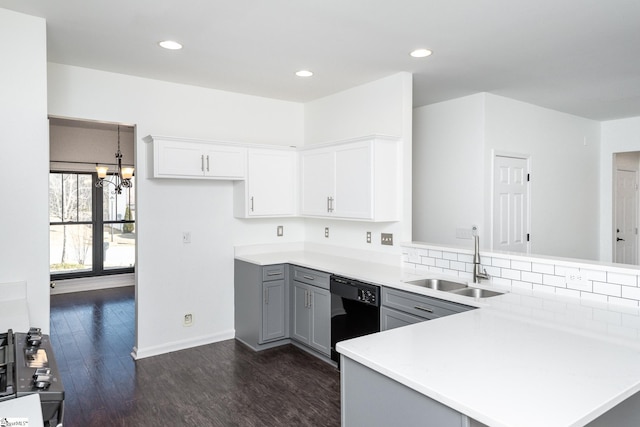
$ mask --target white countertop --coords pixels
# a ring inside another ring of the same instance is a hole
[[[640,349],[567,331],[524,321],[491,309],[479,309],[431,321],[424,322],[339,343],[336,349],[342,354],[476,420],[491,426],[521,427],[581,426],[597,417],[640,390]]]
[[[261,265],[289,263],[483,308],[341,342],[336,349],[344,355],[489,426],[581,426],[597,417],[640,390],[640,310],[532,291],[514,290],[504,295],[480,300],[414,286],[403,281],[419,277],[399,267],[306,251],[293,251],[246,255],[235,258]],[[497,289],[489,283],[481,287]],[[425,272],[421,277],[434,276]]]

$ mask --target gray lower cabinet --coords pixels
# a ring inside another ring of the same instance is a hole
[[[329,274],[300,267],[292,266],[292,272],[293,280],[291,284],[291,338],[325,355],[330,356],[331,335],[330,330],[331,324],[329,280]]]
[[[435,426],[440,427],[480,427],[485,425],[466,416],[361,364],[342,355],[341,360],[341,409],[342,427],[365,426],[370,427],[384,427],[398,425],[410,427]]]
[[[285,300],[286,295],[285,288],[285,283],[284,279],[262,282],[263,295],[262,314],[262,329],[261,342],[284,338],[286,334],[285,311],[286,311]]]
[[[382,331],[441,317],[474,309],[474,307],[472,307],[419,294],[391,288],[382,287],[382,295],[380,317]]]
[[[261,266],[238,260],[235,260],[234,271],[235,275],[234,284],[235,298],[234,302],[235,316],[235,331],[237,339],[257,350],[278,345],[278,341],[289,337],[289,326],[288,309],[289,303],[288,280],[288,268],[284,264]]]

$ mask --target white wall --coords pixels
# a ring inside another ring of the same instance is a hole
[[[531,253],[592,260],[597,260],[599,255],[599,183],[600,123],[595,121],[563,113],[491,94],[486,94],[485,163],[491,165],[491,150],[506,151],[530,155],[531,189],[530,195],[531,217]],[[485,193],[491,194],[491,170],[487,167],[485,177]],[[486,209],[488,222],[491,218]]]
[[[467,228],[476,222],[480,226],[481,246],[489,248],[491,226],[492,156],[495,151],[530,155],[531,162],[531,219],[532,253],[598,260],[599,248],[599,177],[600,123],[490,94],[477,94],[416,109],[414,119],[414,240],[470,247],[472,241],[455,239],[455,227]]]
[[[0,9],[0,38],[3,42],[0,72],[0,117],[2,132],[0,163],[0,193],[3,197],[0,213],[0,283],[26,281],[30,321],[33,326],[41,327],[45,333],[49,333],[48,188],[48,148],[46,52],[46,27],[43,19]]]
[[[486,244],[489,231],[482,228],[484,224],[484,137],[484,125],[485,93],[469,96],[414,109],[413,182],[413,241],[433,242],[472,247],[472,240],[456,238],[456,228],[463,228],[468,230],[474,225],[480,227],[479,233],[482,243]]]
[[[402,139],[402,172],[401,221],[392,223],[372,223],[356,221],[318,220],[307,220],[306,237],[309,242],[338,245],[369,250],[398,252],[397,248],[384,247],[380,245],[380,233],[394,233],[394,244],[411,240],[411,172],[412,138],[412,74],[403,72],[304,104],[305,146],[375,134],[395,136]],[[372,244],[366,244],[366,231],[372,231]],[[327,225],[331,230],[329,239],[324,237],[324,229]]]
[[[613,203],[612,199],[613,183],[613,153],[636,151],[640,151],[640,117],[602,122],[601,127],[600,177],[601,207],[600,228],[600,256],[603,261],[611,261],[613,245],[612,233],[613,227]]]
[[[303,240],[305,231],[298,220],[238,220],[233,218],[232,182],[209,181],[148,179],[146,160],[150,146],[140,139],[150,134],[258,143],[301,145],[303,138],[303,108],[301,104],[268,99],[56,64],[49,64],[49,113],[58,116],[128,123],[137,125],[136,146],[136,188],[138,220],[137,263],[137,357],[144,357],[172,350],[233,337],[233,245],[249,243],[266,243]],[[184,313],[193,313],[194,325],[188,328],[181,326]],[[187,245],[181,242],[182,231],[191,231],[192,243]],[[277,225],[285,225],[285,236],[277,239],[275,230]]]

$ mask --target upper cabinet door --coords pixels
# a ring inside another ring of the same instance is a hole
[[[297,187],[295,182],[296,162],[295,151],[278,149],[248,149],[248,161],[247,180],[243,182],[236,182],[234,186],[234,215],[241,218],[258,217],[293,216],[296,212],[296,200],[295,196]]]
[[[300,157],[301,161],[301,214],[311,216],[332,216],[335,200],[335,151],[332,149],[316,149],[302,152]]]
[[[243,180],[246,174],[246,148],[226,143],[220,143],[189,140],[184,140],[177,138],[147,136],[144,141],[151,143],[153,154],[153,160],[152,177],[157,178],[210,179]]]
[[[235,147],[223,145],[219,146],[213,145],[207,145],[203,147],[205,159],[205,176],[214,178],[245,179],[246,173],[246,149],[241,147]]]
[[[372,204],[373,194],[373,178],[372,147],[370,143],[362,142],[361,143],[347,144],[337,147],[335,151],[335,198],[333,215],[339,217],[346,218],[373,219],[373,208]]]
[[[175,177],[204,177],[205,162],[204,153],[199,144],[170,141],[164,141],[160,140],[154,148],[155,160],[155,172],[154,176]]]
[[[400,145],[397,139],[381,137],[370,137],[335,144],[316,149],[302,150],[301,155],[301,172],[302,179],[301,196],[301,212],[303,216],[327,217],[373,221],[399,221],[399,201],[402,190],[400,186]]]

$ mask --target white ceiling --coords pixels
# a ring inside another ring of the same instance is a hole
[[[484,91],[597,120],[640,116],[640,0],[224,0],[0,0],[0,7],[42,17],[47,19],[48,61],[303,103],[402,71],[414,72],[414,107]],[[156,46],[163,39],[173,39],[185,44],[182,51],[167,51]],[[413,59],[407,53],[420,46],[434,50],[432,57]],[[294,71],[304,68],[314,71],[314,77],[305,79],[294,76]]]

